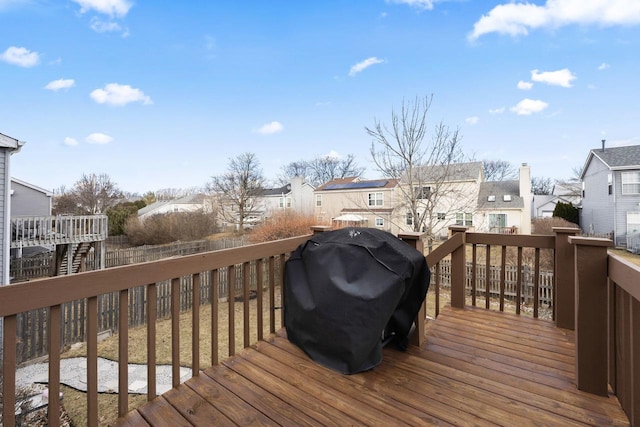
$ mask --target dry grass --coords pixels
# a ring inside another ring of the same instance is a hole
[[[211,331],[211,305],[205,305],[200,308],[200,368],[203,369],[211,365],[212,336]],[[64,386],[64,405],[75,426],[87,425],[86,410],[86,393]],[[145,325],[140,327],[130,328],[128,333],[129,347],[128,357],[130,363],[147,363],[147,329]],[[192,367],[192,314],[190,310],[180,315],[180,366]],[[164,319],[157,322],[156,346],[157,364],[171,364],[171,319]],[[225,360],[229,354],[229,302],[220,302],[218,316],[219,331],[218,342],[219,347],[218,356],[219,360]],[[103,393],[98,396],[99,416],[100,426],[111,425],[117,418],[117,394],[107,394]],[[244,346],[243,338],[244,324],[244,302],[236,302],[232,304],[234,309],[235,351],[240,351]],[[98,356],[118,361],[118,336],[114,335],[98,343]],[[257,342],[257,299],[249,300],[250,328],[250,344]],[[266,292],[263,296],[263,336],[269,336],[269,296]],[[135,395],[129,394],[129,410],[135,409],[146,402],[146,395]],[[63,358],[86,356],[86,345],[62,353]],[[276,309],[275,314],[276,331],[281,327],[281,311]],[[279,289],[276,289],[276,297],[275,306],[280,306]]]

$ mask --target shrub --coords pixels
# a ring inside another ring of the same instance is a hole
[[[558,202],[555,208],[553,213],[553,217],[557,217],[562,218],[574,224],[579,224],[579,211],[577,207],[573,206],[573,204],[569,203]]]
[[[541,218],[537,218],[532,221],[532,234],[553,235],[554,233],[552,228],[557,227],[580,228],[577,223],[573,223],[565,219],[560,217],[554,216],[555,217]]]
[[[249,240],[254,243],[265,242],[308,234],[311,232],[311,227],[315,225],[319,225],[317,220],[311,215],[305,215],[294,212],[285,212],[275,213],[255,228],[249,236]]]
[[[174,242],[177,241],[185,241],[203,239],[217,231],[215,216],[199,210],[192,212],[183,212],[154,215],[142,221],[135,217],[130,217],[125,224],[125,232],[131,244],[135,246],[144,245],[154,245]]]

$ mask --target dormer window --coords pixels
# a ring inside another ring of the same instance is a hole
[[[512,198],[511,199],[511,195],[504,195],[503,197],[503,201],[506,202],[510,202]]]
[[[490,202],[495,202],[496,199],[495,195],[489,195],[487,199],[489,203]]]

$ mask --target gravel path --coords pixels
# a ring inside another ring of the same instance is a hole
[[[86,357],[61,359],[60,378],[60,383],[84,392],[87,390],[87,368]],[[37,363],[19,368],[16,373],[16,388],[29,388],[35,384],[48,384],[48,363]],[[118,366],[117,362],[102,358],[98,358],[98,392],[105,393],[118,393]],[[147,366],[140,364],[128,364],[128,392],[132,394],[147,394]],[[171,371],[171,365],[157,365],[157,382],[156,387],[158,396],[172,388]],[[180,367],[181,383],[191,377],[191,368]]]

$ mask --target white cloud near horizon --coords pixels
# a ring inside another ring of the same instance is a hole
[[[325,158],[341,159],[343,157],[337,151],[333,150],[331,150],[331,151],[323,156]]]
[[[127,0],[71,0],[80,6],[80,13],[83,14],[87,12],[92,11],[110,16],[111,17],[122,17],[126,16],[132,6],[131,2]]]
[[[533,83],[529,82],[521,81],[519,81],[517,85],[517,88],[523,90],[529,90],[533,87]]]
[[[267,135],[268,134],[273,134],[281,132],[284,130],[284,126],[279,122],[278,121],[274,121],[272,122],[264,125],[260,128],[259,128],[257,132],[261,134]]]
[[[110,136],[103,133],[92,133],[86,137],[85,141],[90,144],[105,145],[111,143],[114,139],[114,138]]]
[[[139,102],[145,105],[149,105],[153,103],[150,97],[145,95],[140,89],[133,88],[129,85],[122,85],[115,83],[109,83],[102,89],[96,89],[90,93],[90,97],[96,102],[100,104],[106,104],[116,106],[122,106],[134,102]]]
[[[606,63],[603,63],[596,69],[600,70],[604,70],[610,68],[610,64]]]
[[[4,51],[0,56],[0,60],[1,60],[10,64],[20,66],[25,68],[29,68],[34,66],[38,64],[40,60],[40,56],[37,52],[33,52],[23,47],[11,46]]]
[[[518,115],[529,115],[540,112],[548,107],[548,103],[540,100],[533,100],[526,97],[513,107],[510,108],[510,110]]]
[[[376,64],[384,63],[385,61],[380,59],[376,57],[371,57],[354,65],[350,68],[349,75],[352,77],[361,72],[367,68]]]
[[[387,4],[405,4],[411,7],[414,7],[418,9],[428,10],[432,10],[435,2],[439,0],[385,0]]]
[[[587,1],[575,0],[547,0],[543,6],[527,2],[511,3],[497,5],[475,23],[473,29],[467,38],[471,41],[476,40],[483,35],[491,33],[513,36],[527,36],[530,30],[545,28],[553,29],[572,24],[581,25],[615,26],[634,25],[640,24],[640,2],[636,0],[591,0]]]
[[[68,89],[74,86],[76,82],[72,79],[59,79],[49,82],[45,87],[45,89],[53,91],[57,91],[63,89]]]
[[[476,125],[479,121],[480,120],[478,116],[473,116],[465,119],[465,122],[470,125]]]
[[[91,29],[98,33],[117,32],[123,31],[122,27],[117,22],[111,21],[106,22],[94,17],[91,21],[90,25]]]
[[[568,88],[572,87],[571,82],[577,78],[569,69],[565,68],[560,70],[554,71],[538,72],[537,69],[531,71],[531,79],[536,82],[545,83],[549,85],[553,85]]]
[[[500,107],[495,109],[491,109],[490,108],[489,113],[493,115],[497,114],[501,114],[505,112],[505,107]]]
[[[68,146],[76,146],[78,145],[78,141],[74,138],[70,137],[65,137],[63,143]]]

